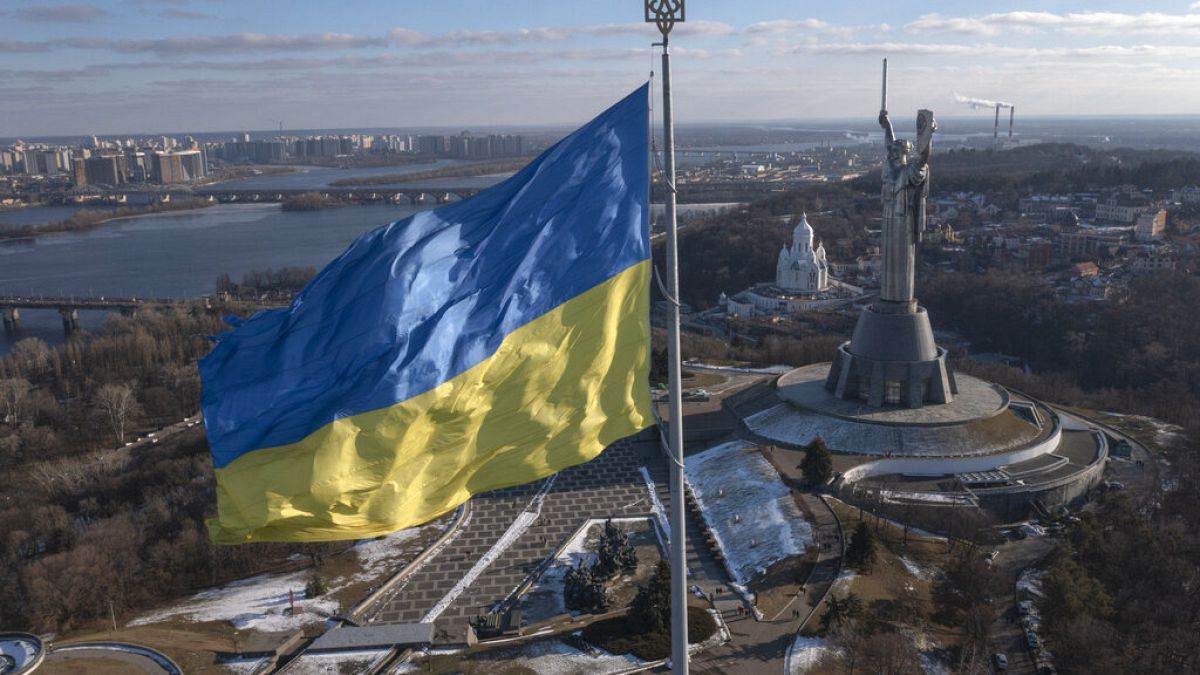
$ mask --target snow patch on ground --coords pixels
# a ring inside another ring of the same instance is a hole
[[[630,655],[616,656],[597,648],[585,651],[557,640],[544,640],[513,648],[492,651],[487,654],[488,660],[522,666],[542,675],[601,675],[615,673],[639,666],[645,662]]]
[[[843,595],[849,592],[853,584],[854,579],[859,575],[849,568],[843,568],[834,581],[829,595]]]
[[[332,594],[353,583],[364,582],[393,572],[407,552],[407,544],[425,529],[443,527],[442,523],[437,522],[420,527],[397,531],[378,539],[362,540],[352,548],[363,568],[350,577],[340,577],[327,581],[327,595],[311,599],[306,598],[304,588],[314,571],[306,570],[284,574],[262,574],[205,590],[174,606],[146,614],[131,621],[130,626],[154,624],[174,618],[182,618],[194,621],[227,621],[239,630],[250,629],[268,632],[290,630],[325,621],[336,614],[340,607]],[[295,594],[296,614],[289,613],[289,591]]]
[[[226,671],[234,673],[250,675],[266,664],[268,660],[265,658],[243,658],[217,662],[219,666]]]
[[[213,621],[227,621],[239,630],[250,629],[267,632],[291,630],[315,623],[321,623],[338,611],[338,602],[326,596],[310,599],[305,597],[304,587],[311,576],[311,570],[278,575],[269,574],[259,575],[202,591],[186,601],[173,607],[146,614],[130,622],[129,626],[139,626],[162,622],[174,618],[183,618],[198,622]],[[289,607],[289,591],[295,594],[296,612],[292,614],[285,612]]]
[[[363,540],[356,543],[353,549],[362,566],[362,571],[355,575],[355,580],[362,581],[373,579],[388,573],[396,571],[397,563],[407,551],[406,543],[422,533],[424,529],[432,527],[441,527],[441,523],[434,525],[429,525],[397,531],[378,539]]]
[[[840,657],[844,651],[819,638],[798,636],[789,647],[785,656],[785,672],[789,675],[802,675],[815,668],[826,655],[835,655]]]
[[[490,549],[480,557],[472,567],[438,603],[420,620],[424,623],[433,623],[481,574],[531,527],[540,515],[546,495],[555,482],[558,474],[553,474],[545,483],[528,505]]]
[[[683,367],[692,367],[703,368],[709,370],[733,372],[738,373],[775,375],[788,373],[795,369],[793,366],[783,365],[775,365],[762,368],[754,368],[706,364],[700,361],[688,360],[683,362]]]
[[[638,468],[643,477],[648,493],[651,505],[651,511],[655,517],[659,525],[661,531],[669,541],[663,544],[669,543],[670,533],[670,528],[665,508],[658,497],[655,484],[644,465]]]
[[[902,556],[897,556],[901,563],[908,573],[917,578],[925,580],[932,580],[935,576],[935,571],[920,565]]]
[[[1102,415],[1123,419],[1138,424],[1150,427],[1154,432],[1155,442],[1161,447],[1168,448],[1184,438],[1182,427],[1164,422],[1155,418],[1139,415],[1131,415],[1105,411],[1101,411]]]
[[[919,657],[923,669],[926,675],[952,675],[950,668],[934,653],[924,652],[920,652]]]
[[[882,490],[878,492],[886,503],[898,504],[918,502],[971,506],[975,504],[975,500],[970,494],[964,493],[929,492],[896,491]]]
[[[791,556],[801,555],[812,542],[812,529],[774,468],[753,445],[737,441],[711,448],[688,458],[686,473],[688,482],[735,582],[743,586],[773,563]]]
[[[1016,588],[1018,592],[1024,592],[1039,598],[1044,597],[1042,590],[1042,581],[1045,574],[1043,570],[1031,568],[1027,568],[1021,573],[1016,583]]]
[[[320,653],[305,653],[290,664],[287,670],[288,675],[321,675],[359,673],[369,672],[370,668],[377,664],[392,652],[387,649],[377,649],[373,650],[361,650]]]

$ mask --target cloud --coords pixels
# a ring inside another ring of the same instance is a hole
[[[62,23],[90,23],[109,15],[104,9],[92,5],[80,4],[69,4],[67,5],[55,5],[26,7],[8,12],[9,15],[21,20],[32,21]]]
[[[413,30],[405,28],[393,28],[387,32],[387,38],[394,44],[398,46],[422,46],[430,44],[434,41],[429,35]]]
[[[441,68],[465,68],[482,72],[480,66],[495,66],[553,65],[564,62],[597,62],[640,61],[647,58],[650,48],[566,48],[568,49],[496,50],[467,51],[443,49],[404,53],[387,53],[369,56],[350,54],[328,58],[285,57],[264,59],[200,60],[151,60],[88,65],[81,67],[46,69],[0,70],[0,80],[55,81],[94,81],[124,72],[156,70],[189,73],[208,71],[235,73],[300,73],[313,76],[336,73],[338,77],[370,71],[411,68],[423,71]],[[707,59],[713,56],[707,49],[677,48],[675,54],[692,59]],[[737,57],[736,50],[723,50],[718,56]]]
[[[537,29],[520,29],[513,31],[473,31],[467,30],[445,33],[430,41],[442,45],[469,45],[473,46],[484,45],[507,45],[530,42],[537,43],[562,41],[568,39],[568,35],[564,30],[549,28],[539,28]]]
[[[402,27],[393,28],[381,35],[358,35],[332,32],[296,35],[245,32],[223,35],[199,35],[153,39],[73,38],[39,41],[0,41],[0,52],[41,52],[64,47],[127,54],[151,53],[166,57],[206,53],[294,52],[367,49],[392,46],[414,48],[460,48],[560,43],[582,36],[636,34],[651,38],[658,35],[653,25],[636,23],[523,29],[508,31],[458,31],[439,34],[430,34]],[[697,37],[733,35],[737,31],[728,24],[709,20],[677,25],[675,33]],[[186,10],[166,9],[157,13],[163,18],[196,20],[215,18],[209,15]]]
[[[166,19],[193,20],[213,20],[217,18],[216,16],[204,13],[185,10],[169,9],[158,12],[158,17]]]
[[[570,33],[584,35],[605,35],[626,34],[645,35],[651,37],[660,35],[654,24],[640,23],[625,23],[621,24],[606,24],[587,26],[565,27],[555,29]],[[696,20],[683,23],[676,24],[671,32],[672,36],[701,37],[719,37],[733,35],[738,31],[731,25],[723,22],[704,20]]]
[[[65,41],[67,46],[83,49],[106,50],[121,53],[154,53],[162,56],[204,53],[231,53],[332,50],[387,46],[388,40],[383,37],[358,36],[344,33],[327,33],[300,35],[273,35],[247,32],[220,36],[194,36],[144,40],[96,38],[82,38]]]
[[[15,41],[0,40],[0,53],[27,53],[48,51],[50,47],[47,43],[43,42]]]
[[[509,31],[457,31],[438,34],[428,34],[401,27],[391,29],[386,35],[396,46],[413,47],[435,46],[448,47],[461,47],[562,42],[582,36],[636,35],[654,38],[659,34],[653,24],[637,23],[622,23],[579,26],[568,26],[518,29]],[[722,22],[700,20],[676,25],[672,35],[704,38],[734,35],[737,31],[733,26]]]
[[[750,25],[745,29],[746,34],[753,36],[762,35],[800,33],[846,37],[870,27],[864,26],[844,26],[831,24],[822,20],[812,18],[800,20],[776,20],[757,22]]]
[[[906,25],[905,30],[911,33],[941,33],[982,36],[994,36],[1006,31],[1024,33],[1049,30],[1080,34],[1194,34],[1200,27],[1200,14],[1187,14],[1177,15],[1158,13],[1129,14],[1112,12],[1086,12],[1059,14],[1044,12],[1029,12],[1019,11],[983,15],[976,17],[955,17],[932,14],[924,15]],[[1191,5],[1192,9],[1200,8],[1199,2]]]
[[[1024,48],[984,43],[974,44],[921,43],[882,42],[878,43],[848,43],[802,44],[773,51],[777,55],[787,54],[856,56],[861,55],[884,56],[904,55],[920,57],[927,56],[1028,58],[1058,58],[1091,59],[1100,57],[1193,59],[1200,58],[1200,47],[1144,44],[1138,45],[1101,45],[1085,47]]]

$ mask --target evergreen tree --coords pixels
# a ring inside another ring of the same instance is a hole
[[[862,617],[864,613],[864,606],[862,601],[856,594],[850,593],[843,598],[839,598],[831,595],[828,600],[826,612],[821,621],[823,626],[826,630],[837,627]]]
[[[602,612],[608,608],[609,601],[607,591],[604,585],[604,581],[594,573],[595,566],[589,566],[581,561],[576,567],[569,569],[564,579],[564,605],[571,610],[593,613]]]
[[[671,570],[666,560],[659,560],[653,575],[646,585],[640,588],[631,605],[629,614],[634,630],[645,633],[654,633],[666,630],[670,627],[670,596]]]
[[[619,571],[628,573],[636,570],[637,564],[637,554],[627,534],[615,525],[610,517],[605,523],[600,539],[597,551],[598,559],[592,570],[595,575],[604,580],[611,579]]]
[[[832,454],[822,439],[818,437],[805,449],[805,456],[800,465],[806,479],[810,485],[819,486],[827,484],[833,476]]]
[[[314,574],[305,585],[305,598],[314,598],[325,594],[327,590],[326,584],[320,576]]]
[[[845,564],[863,573],[870,573],[877,558],[877,543],[874,533],[865,521],[860,521],[856,527],[846,552]]]

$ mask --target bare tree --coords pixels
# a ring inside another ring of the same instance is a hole
[[[15,428],[25,421],[30,407],[30,396],[31,386],[29,382],[22,378],[0,379],[0,422],[5,423]]]
[[[94,402],[109,422],[119,445],[124,445],[126,427],[130,420],[138,414],[139,408],[132,388],[126,384],[108,384],[100,388],[94,398]]]
[[[41,376],[50,368],[54,356],[54,352],[45,341],[38,338],[27,338],[19,341],[15,344],[9,356],[22,374],[36,376]]]

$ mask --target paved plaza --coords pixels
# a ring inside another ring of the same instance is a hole
[[[651,506],[641,468],[645,466],[654,483],[658,500],[669,510],[668,463],[662,455],[656,438],[649,433],[612,445],[597,460],[559,472],[546,492],[537,518],[521,535],[436,617],[435,639],[442,644],[463,642],[470,617],[488,611],[505,598],[586,519],[650,514]],[[800,494],[808,512],[814,513],[815,542],[830,542],[828,550],[822,550],[805,594],[796,598],[776,616],[758,620],[738,613],[745,601],[731,590],[727,573],[704,544],[702,522],[690,508],[687,517],[689,585],[711,596],[731,632],[732,642],[694,656],[695,672],[746,673],[783,672],[785,654],[801,622],[791,617],[793,609],[805,618],[837,574],[840,555],[839,529],[831,511],[814,495]],[[385,598],[367,617],[374,622],[421,622],[444,599],[485,553],[497,543],[523,511],[536,507],[536,496],[546,488],[546,481],[482,494],[472,500],[471,515],[454,538],[389,597]]]
[[[668,508],[667,467],[654,436],[649,433],[611,445],[594,461],[566,469],[555,476],[536,483],[490,492],[473,497],[469,518],[452,540],[367,616],[373,622],[421,622],[496,543],[524,511],[537,509],[536,497],[551,480],[537,519],[436,618],[436,640],[445,643],[462,643],[470,617],[487,611],[504,599],[584,521],[591,518],[650,514],[650,499],[639,467],[647,466],[655,482],[659,498]],[[703,546],[697,520],[689,515],[689,567],[693,577],[689,582],[712,588],[725,582],[722,570]]]

